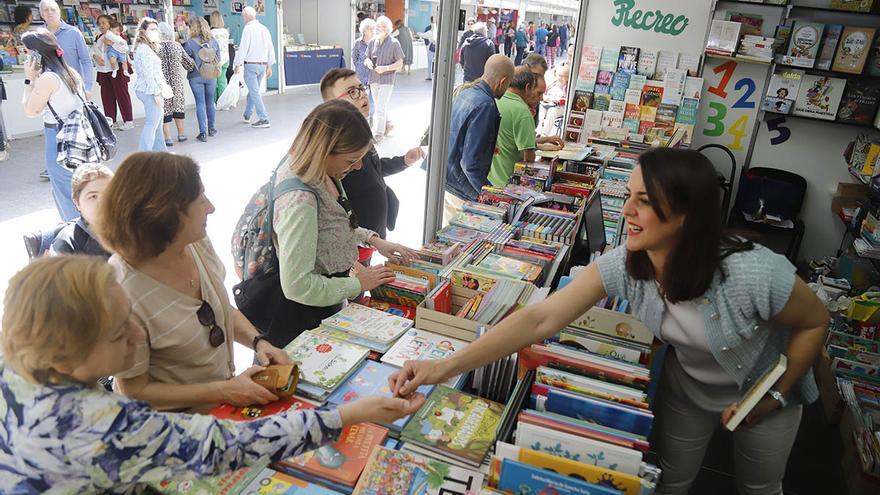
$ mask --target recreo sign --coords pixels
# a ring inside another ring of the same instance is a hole
[[[670,13],[665,14],[660,10],[650,10],[644,11],[635,7],[635,0],[615,0],[616,13],[610,22],[615,26],[624,26],[629,28],[666,34],[674,36],[680,35],[687,27],[689,23],[689,19],[684,15],[677,15]]]

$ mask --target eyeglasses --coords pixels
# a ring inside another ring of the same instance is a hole
[[[340,195],[337,201],[343,208],[348,216],[349,220],[350,227],[353,229],[357,229],[359,226],[359,222],[356,214],[353,209],[349,200],[346,196]]]
[[[209,328],[209,342],[214,347],[218,347],[225,342],[225,334],[222,328],[216,324],[214,311],[207,301],[203,301],[201,306],[197,311],[198,320],[200,324]]]
[[[349,88],[343,93],[337,96],[337,98],[342,98],[347,95],[351,100],[357,100],[362,98],[366,94],[367,90],[362,84],[360,86]]]

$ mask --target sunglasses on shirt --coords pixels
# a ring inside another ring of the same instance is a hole
[[[197,311],[197,317],[200,324],[209,328],[209,342],[214,347],[218,347],[225,342],[225,334],[222,328],[216,324],[215,314],[211,306],[207,301],[203,301],[202,304]]]

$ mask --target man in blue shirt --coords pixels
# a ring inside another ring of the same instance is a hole
[[[40,0],[40,13],[46,24],[47,29],[54,34],[63,52],[62,58],[66,64],[77,71],[82,78],[86,91],[91,92],[94,81],[93,64],[90,57],[88,48],[82,35],[79,30],[61,20],[61,11],[55,0]]]
[[[474,83],[465,87],[454,99],[451,117],[449,136],[444,208],[444,225],[459,210],[465,201],[475,200],[484,185],[490,185],[488,177],[495,149],[499,126],[501,118],[495,100],[505,94],[514,75],[514,66],[510,58],[497,53],[487,60],[482,77]]]
[[[524,56],[529,44],[528,35],[523,25],[520,25],[515,34],[515,46],[516,52],[514,64],[517,66],[521,65]]]
[[[560,42],[557,53],[557,58],[562,58],[565,54],[567,52],[569,36],[568,23],[563,23],[559,28],[558,33]]]
[[[535,33],[536,48],[536,52],[544,57],[546,48],[547,40],[549,32],[544,23],[542,23]]]

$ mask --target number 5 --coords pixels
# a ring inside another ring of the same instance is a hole
[[[768,131],[771,132],[777,131],[778,135],[770,138],[771,145],[779,145],[784,143],[790,139],[791,133],[790,129],[782,125],[787,122],[784,116],[780,116],[766,121]]]
[[[717,102],[711,102],[708,107],[715,111],[715,115],[708,118],[706,122],[715,126],[710,129],[704,129],[702,135],[714,137],[720,136],[724,133],[725,127],[723,121],[727,112],[727,107],[721,103]]]

